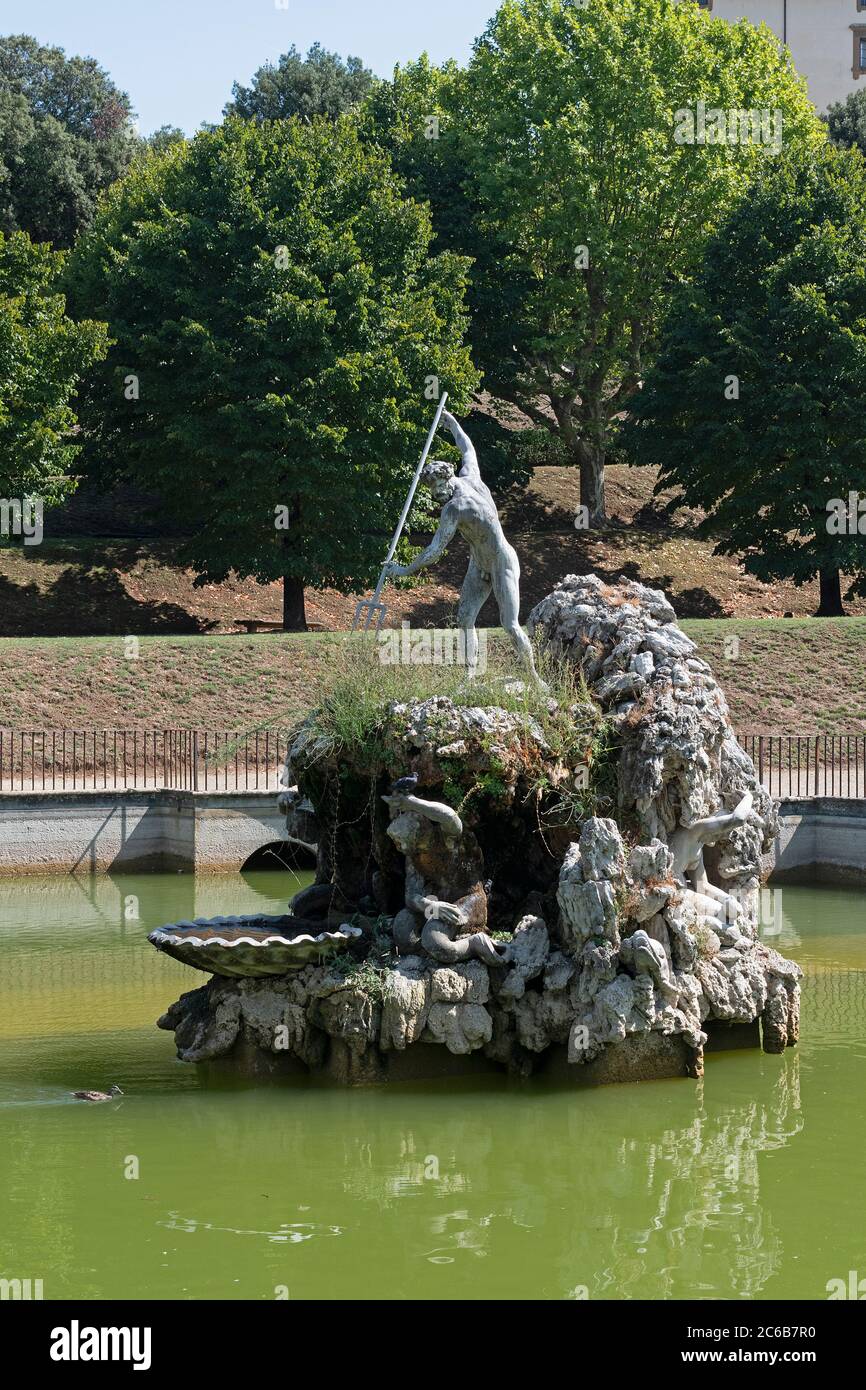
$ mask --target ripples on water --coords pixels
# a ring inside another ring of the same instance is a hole
[[[803,1043],[780,1059],[749,1051],[710,1055],[704,1083],[678,1080],[576,1092],[496,1078],[346,1092],[316,1084],[204,1087],[196,1069],[175,1061],[171,1035],[157,1031],[153,1021],[179,993],[205,980],[148,947],[146,933],[169,919],[224,912],[279,911],[299,885],[286,874],[201,880],[175,875],[89,880],[0,881],[0,1201],[0,1277],[43,1278],[46,1297],[103,1298],[308,1298],[825,1298],[827,1280],[866,1270],[866,1204],[862,1190],[866,1127],[860,1103],[866,1064],[866,927],[862,895],[853,890],[785,888],[780,932],[768,941],[804,964]],[[116,1082],[127,1094],[109,1105],[76,1103],[69,1092]],[[139,1178],[123,1176],[136,1158]]]

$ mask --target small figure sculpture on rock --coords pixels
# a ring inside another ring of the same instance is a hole
[[[429,462],[422,475],[436,501],[442,505],[440,525],[430,545],[408,565],[389,564],[388,576],[410,576],[442,558],[455,534],[459,533],[469,544],[470,560],[462,588],[457,617],[458,626],[465,631],[468,674],[471,680],[476,674],[478,666],[478,640],[475,625],[482,607],[492,592],[499,608],[501,625],[509,637],[519,660],[534,683],[544,688],[535,668],[531,645],[519,622],[520,595],[519,591],[520,567],[517,555],[505,537],[493,497],[482,479],[474,446],[453,415],[445,411],[443,416],[462,455],[462,465],[456,476],[452,464],[442,461]]]
[[[745,824],[752,810],[753,798],[751,793],[747,793],[732,812],[720,812],[675,830],[670,839],[670,846],[673,856],[672,876],[687,890],[687,901],[714,930],[722,931],[735,925],[742,916],[742,907],[736,899],[709,880],[704,863],[704,847],[715,844],[737,827]]]
[[[489,965],[501,965],[504,948],[486,933],[487,900],[482,881],[483,856],[472,832],[465,829],[459,815],[445,803],[429,801],[400,789],[409,779],[401,779],[384,799],[393,816],[387,834],[405,859],[405,906],[395,915],[392,931],[399,954],[412,954],[422,949],[440,964],[454,964],[475,958]]]
[[[659,990],[666,1002],[676,1004],[679,998],[680,990],[673,976],[663,945],[652,937],[643,929],[638,929],[630,936],[623,938],[619,953],[621,962],[636,975],[648,975]]]

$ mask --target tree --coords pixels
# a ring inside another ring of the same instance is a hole
[[[830,106],[825,116],[831,140],[836,144],[845,147],[856,147],[866,156],[866,91],[861,91],[851,95],[843,102],[836,103]]]
[[[165,124],[144,139],[144,144],[148,153],[161,154],[175,145],[184,142],[186,138],[184,131],[178,127],[169,124]]]
[[[437,383],[464,404],[479,381],[463,342],[466,263],[454,254],[430,255],[431,228],[428,209],[408,200],[382,153],[364,148],[348,117],[333,123],[319,117],[308,126],[298,121],[256,124],[237,119],[140,163],[108,194],[92,230],[75,248],[68,275],[72,300],[79,307],[103,305],[115,340],[109,358],[88,380],[81,406],[90,472],[109,462],[161,496],[196,531],[182,555],[205,581],[222,581],[232,570],[265,583],[284,578],[286,626],[304,626],[304,585],[356,591],[368,583],[381,563],[432,414]]]
[[[255,73],[249,88],[235,82],[232,89],[233,99],[224,109],[224,114],[261,121],[298,117],[308,120],[319,115],[334,119],[360,103],[374,82],[374,75],[356,56],[344,60],[315,43],[310,49],[305,60],[294,45],[278,61],[277,65],[266,64]]]
[[[79,231],[90,223],[99,194],[128,168],[138,144],[131,127],[130,102],[92,58],[67,57],[62,49],[41,46],[33,37],[19,35],[0,38],[0,231],[26,230],[34,239],[51,241],[58,247],[70,247]]]
[[[442,243],[476,257],[471,288],[473,350],[491,394],[517,407],[557,443],[557,455],[580,466],[580,495],[593,526],[604,522],[604,467],[616,420],[640,382],[672,290],[698,263],[707,237],[739,195],[760,163],[777,154],[777,135],[788,144],[822,140],[822,127],[786,57],[769,33],[712,19],[694,4],[660,0],[505,0],[477,45],[467,72],[429,85],[425,95],[440,123],[439,141],[426,141],[413,84],[398,76],[394,90],[409,115],[384,124],[383,142],[409,164],[410,152],[421,177],[412,189],[431,198]],[[454,235],[464,214],[441,216],[429,180],[439,161],[463,164],[462,190],[473,208],[471,237]],[[761,143],[761,128],[738,120],[767,110],[770,144]],[[385,95],[371,96],[383,111]]]
[[[396,172],[405,180],[410,192],[429,203],[438,245],[461,252],[472,260],[468,297],[470,309],[470,337],[476,357],[484,355],[485,335],[490,324],[510,323],[518,309],[518,277],[501,277],[497,264],[508,248],[489,228],[481,229],[478,219],[478,193],[461,146],[461,131],[452,114],[458,104],[457,89],[464,75],[454,60],[436,67],[425,53],[416,61],[395,69],[392,80],[376,82],[358,112],[362,138],[385,149]],[[485,480],[496,492],[527,485],[535,465],[564,461],[552,458],[556,445],[548,431],[505,429],[496,416],[507,412],[483,410],[473,414],[471,431],[481,459]]]
[[[622,441],[633,462],[659,466],[659,489],[676,485],[684,502],[707,511],[698,533],[717,537],[716,553],[742,554],[746,570],[765,581],[790,577],[797,585],[820,577],[819,617],[843,614],[839,571],[854,576],[850,593],[866,593],[866,442],[862,404],[866,390],[866,166],[858,153],[826,147],[808,159],[790,159],[762,178],[709,245],[700,274],[672,311],[665,329],[661,353],[633,407]]]
[[[69,402],[79,378],[106,350],[106,326],[93,322],[74,323],[66,314],[64,297],[57,288],[63,258],[46,246],[34,244],[21,232],[7,238],[0,232],[0,492],[5,498],[39,496],[45,506],[58,502],[74,488],[69,475],[79,449],[72,432],[77,420]]]

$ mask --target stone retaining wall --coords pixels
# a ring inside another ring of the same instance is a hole
[[[193,793],[162,791],[17,793],[0,795],[0,875],[177,870],[205,873],[238,870],[257,849],[286,838],[285,814],[278,812],[275,793]]]
[[[217,872],[238,870],[253,852],[267,844],[285,839],[285,817],[277,811],[274,792],[227,793],[131,792],[18,793],[0,795],[0,875],[175,869]],[[837,797],[782,801],[780,809],[780,827],[772,859],[771,882],[866,882],[866,803]]]
[[[839,797],[782,801],[780,808],[780,822],[773,853],[770,883],[820,882],[829,883],[866,883],[866,800],[856,801]]]

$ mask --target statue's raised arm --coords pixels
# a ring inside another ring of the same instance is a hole
[[[480,470],[474,445],[455,417],[445,409],[441,418],[448,427],[461,454],[463,462],[458,477],[475,477],[480,478]]]

